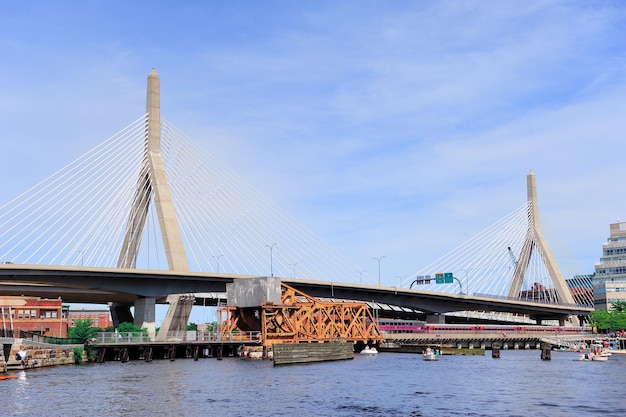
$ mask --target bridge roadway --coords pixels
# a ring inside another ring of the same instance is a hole
[[[13,264],[0,264],[0,296],[17,295],[51,298],[61,297],[66,303],[105,303],[109,302],[132,303],[141,298],[154,297],[158,303],[164,303],[168,294],[224,293],[227,285],[237,279],[253,278],[259,276],[217,273],[179,272],[151,270]],[[509,312],[527,315],[536,320],[562,320],[571,315],[587,315],[594,309],[575,306],[556,305],[496,298],[485,296],[442,293],[421,290],[359,284],[287,278],[281,278],[282,282],[315,297],[366,301],[420,310],[427,314],[440,314],[448,312],[469,310]],[[216,305],[217,300],[213,298],[196,298],[197,305]]]

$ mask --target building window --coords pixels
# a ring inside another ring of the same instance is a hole
[[[17,318],[20,319],[36,319],[37,317],[37,310],[35,309],[18,309],[17,314]]]
[[[49,311],[45,311],[45,316],[43,317],[49,319],[52,318],[57,318],[58,316],[58,312],[55,310],[47,310]]]

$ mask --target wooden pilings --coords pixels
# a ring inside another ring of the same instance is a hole
[[[541,343],[541,359],[544,360],[551,360],[551,344],[547,343]]]
[[[492,358],[500,358],[500,351],[501,347],[499,343],[493,343],[492,346]]]
[[[241,345],[240,343],[200,344],[190,344],[186,343],[176,344],[153,343],[147,344],[108,345],[104,344],[93,347],[98,350],[95,360],[98,363],[103,363],[109,361],[119,361],[123,363],[131,361],[142,360],[150,362],[154,359],[160,360],[161,359],[173,361],[177,359],[190,358],[197,360],[201,358],[217,358],[238,356],[238,349]],[[252,346],[259,346],[257,343]]]
[[[350,342],[330,342],[326,343],[306,343],[284,344],[273,344],[273,357],[274,365],[282,365],[303,363],[340,360],[354,359],[354,345]]]

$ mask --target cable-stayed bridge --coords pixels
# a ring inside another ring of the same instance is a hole
[[[400,290],[353,283],[358,267],[288,214],[248,185],[232,171],[187,138],[160,114],[159,78],[154,70],[149,76],[146,113],[100,145],[0,208],[0,261],[14,263],[2,265],[4,282],[44,285],[50,291],[70,295],[64,286],[69,284],[76,299],[99,294],[113,303],[114,320],[127,321],[132,304],[135,308],[135,321],[144,324],[154,321],[154,303],[166,294],[218,290],[228,282],[243,276],[276,276],[305,287],[314,295],[374,300],[436,312],[458,309],[488,309],[490,299],[495,310],[518,311],[544,318],[586,313],[591,305],[588,299],[574,299],[574,288],[586,288],[587,283],[571,281],[581,274],[565,275],[560,270],[540,227],[533,174],[527,204],[513,215],[446,257],[416,274]],[[169,297],[170,309],[164,328],[175,330],[187,323],[189,305],[179,303],[180,297]],[[454,274],[453,284],[427,284],[416,289],[415,282],[423,283],[440,272]],[[2,294],[27,292],[27,287],[9,287]],[[131,280],[141,273],[128,270],[156,270],[142,275],[152,280]],[[143,288],[120,284],[121,278],[142,283]],[[170,280],[159,278],[173,273],[179,278]],[[39,274],[36,269],[16,265],[41,265]],[[165,269],[172,271],[166,275],[156,271]],[[365,273],[365,281],[373,283],[371,277]],[[93,268],[108,268],[104,273]]]
[[[584,306],[593,307],[592,281],[590,276],[582,273],[582,269],[539,210],[537,201],[535,177],[531,171],[527,176],[528,186],[528,200],[522,206],[440,258],[403,281],[411,287],[439,291],[492,296],[531,301],[541,300],[558,304],[573,303]],[[436,274],[442,271],[450,271],[454,279],[442,284],[436,284]]]

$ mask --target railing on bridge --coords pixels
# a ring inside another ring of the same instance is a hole
[[[163,343],[182,342],[191,342],[200,343],[204,342],[211,343],[218,343],[222,342],[226,343],[239,342],[260,342],[261,338],[260,332],[235,332],[229,333],[198,331],[169,331]],[[132,344],[155,343],[154,339],[144,332],[99,332],[91,342],[95,344]]]
[[[31,332],[25,331],[20,331],[20,338],[25,339],[31,340],[35,342],[41,343],[61,345],[82,345],[84,340],[77,338],[62,338],[50,336],[45,336],[38,333]]]
[[[582,308],[593,308],[593,305],[582,303],[567,303],[559,301],[558,303],[552,300],[546,299],[538,299],[540,298],[532,299],[521,299],[517,297],[513,297],[497,295],[486,294],[480,293],[473,293],[472,295],[476,297],[492,298],[501,300],[514,301],[519,301],[528,302],[545,305],[555,305],[567,307]]]

